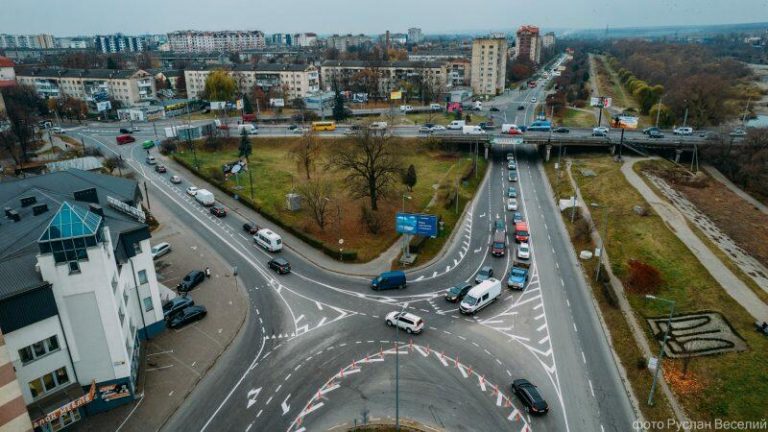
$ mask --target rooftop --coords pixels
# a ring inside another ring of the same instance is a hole
[[[17,71],[17,76],[61,77],[74,78],[112,79],[127,79],[132,77],[136,74],[144,71],[140,69],[124,70],[100,69],[78,69],[56,68],[25,67]]]
[[[380,67],[405,68],[442,68],[442,63],[425,61],[382,61],[378,62],[355,60],[327,60],[322,63],[322,67],[348,67],[357,68]]]

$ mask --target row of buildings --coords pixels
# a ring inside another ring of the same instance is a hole
[[[150,231],[141,208],[142,195],[137,183],[131,180],[74,169],[0,183],[0,204],[5,210],[0,224],[0,395],[0,430],[53,432],[63,429],[87,416],[133,401],[137,396],[137,379],[144,342],[164,330],[161,293],[151,253]]]

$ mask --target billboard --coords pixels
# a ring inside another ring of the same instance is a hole
[[[243,99],[240,99],[236,100],[236,109],[239,110],[243,110],[244,108],[244,104]]]
[[[212,101],[211,103],[210,101],[210,109],[213,110],[221,110],[225,109],[226,105],[226,102],[216,102]]]
[[[613,127],[616,127],[626,129],[636,129],[638,126],[638,117],[622,115],[615,118],[613,123]]]
[[[601,107],[606,108],[610,107],[612,102],[612,98],[610,97],[593,97],[592,96],[590,105],[593,107]],[[601,101],[602,99],[602,103],[601,105]]]
[[[270,106],[275,107],[284,107],[285,105],[285,100],[282,98],[270,98],[269,102]]]
[[[98,112],[102,112],[111,109],[111,102],[109,101],[104,101],[102,102],[98,102],[96,103],[96,107]]]
[[[403,234],[428,236],[429,237],[433,237],[437,235],[437,216],[432,215],[407,213],[399,212],[396,215],[396,232]]]
[[[401,100],[402,98],[402,91],[392,91],[390,97],[391,100]]]

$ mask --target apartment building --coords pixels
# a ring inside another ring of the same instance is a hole
[[[118,34],[108,35],[99,35],[95,36],[94,41],[95,48],[99,51],[103,53],[134,52],[140,52],[146,50],[146,45],[144,39],[141,37],[123,35],[119,33]]]
[[[334,34],[326,39],[326,46],[329,48],[334,48],[342,52],[347,51],[351,47],[360,47],[368,44],[372,44],[372,38],[363,34],[355,35],[350,34],[342,35]]]
[[[507,54],[508,46],[506,38],[502,37],[474,39],[472,47],[471,70],[471,86],[474,93],[482,95],[496,95],[502,93],[505,87]]]
[[[15,69],[15,65],[13,61],[9,58],[0,56],[0,83],[7,82],[13,82],[15,85],[16,76]]]
[[[56,48],[55,39],[52,34],[22,35],[0,34],[0,49],[26,48],[45,49]]]
[[[33,430],[31,421],[16,374],[3,334],[0,331],[0,414],[0,431],[7,432],[15,431],[24,432],[30,432]]]
[[[318,39],[316,33],[297,33],[293,35],[293,46],[306,47],[312,47],[317,45]]]
[[[540,63],[542,42],[540,35],[540,32],[538,27],[530,25],[524,25],[519,28],[516,34],[516,45],[515,58],[528,58],[532,63]]]
[[[542,38],[542,48],[545,49],[552,47],[555,44],[556,40],[554,32],[550,32],[545,34],[544,34]]]
[[[28,68],[17,71],[17,82],[34,87],[42,98],[68,96],[81,99],[92,104],[111,99],[121,102],[125,106],[132,106],[155,98],[156,94],[155,80],[153,75],[143,70],[77,69],[43,68]]]
[[[249,94],[255,86],[259,86],[266,92],[272,89],[279,89],[284,92],[284,98],[289,99],[302,98],[320,90],[320,75],[317,68],[313,65],[260,63],[258,64],[249,64],[235,65],[231,67],[224,67],[220,65],[209,65],[188,67],[184,72],[188,98],[200,98],[205,88],[205,81],[211,72],[218,69],[225,69],[236,81],[240,90]]]
[[[432,84],[436,91],[440,91],[447,85],[447,74],[443,64],[435,62],[419,62],[409,61],[375,62],[351,60],[326,60],[321,66],[321,78],[322,86],[326,89],[330,89],[335,81],[339,82],[343,90],[351,89],[361,85],[359,78],[362,72],[375,75],[378,94],[373,96],[388,96],[390,91],[400,89],[400,83],[404,81],[423,80]]]
[[[422,29],[420,28],[410,28],[409,27],[408,32],[407,40],[409,44],[418,44],[422,42],[423,40],[423,36]]]
[[[137,181],[71,169],[44,175],[0,183],[0,205],[5,208],[5,220],[0,226],[0,327],[22,397],[36,431],[57,431],[80,420],[87,415],[107,410],[131,401],[136,397],[137,378],[144,341],[165,329],[158,283],[151,254],[150,231],[140,208],[142,197]]]
[[[456,87],[469,86],[471,83],[471,71],[472,69],[470,60],[462,58],[453,58],[455,59],[448,60],[444,63],[448,74],[447,79],[451,87]]]
[[[188,30],[186,31],[177,31],[168,34],[168,41],[170,45],[171,51],[184,52],[209,52],[213,51],[226,52],[238,51],[248,49],[258,49],[266,47],[265,36],[263,32],[257,30],[251,31],[200,31]]]

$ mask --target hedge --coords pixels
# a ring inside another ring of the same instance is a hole
[[[339,258],[339,251],[329,246],[322,241],[297,229],[290,225],[286,225],[282,220],[246,197],[238,195],[238,200],[251,209],[255,211],[271,222],[287,231],[301,240],[313,247],[320,250],[327,255],[335,259]],[[186,161],[173,154],[172,157],[175,161],[188,169],[194,172],[200,177],[226,193],[234,195],[224,183],[218,181],[207,174],[199,171]],[[342,260],[347,261],[355,261],[358,255],[356,250],[346,250],[341,253]]]

